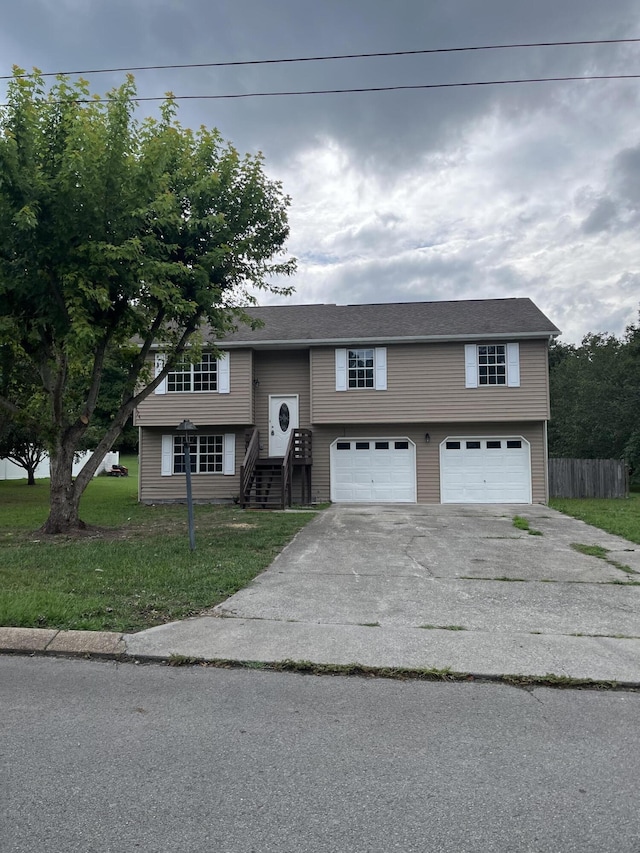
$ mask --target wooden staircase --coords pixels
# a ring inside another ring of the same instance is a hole
[[[301,493],[301,503],[311,503],[311,431],[298,429],[292,431],[285,457],[259,457],[259,431],[255,429],[247,432],[245,456],[240,474],[240,506],[249,509],[283,509],[292,504],[292,485],[294,468],[298,467],[300,471]]]
[[[258,458],[255,464],[253,481],[243,504],[244,508],[263,509],[284,509],[283,492],[283,457]]]

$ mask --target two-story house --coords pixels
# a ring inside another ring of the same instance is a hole
[[[299,305],[250,308],[247,313],[264,324],[255,331],[244,325],[216,344],[223,355],[216,359],[204,349],[201,362],[176,369],[138,408],[135,421],[140,431],[140,499],[145,502],[181,500],[185,493],[183,435],[175,428],[186,418],[197,427],[191,443],[193,498],[202,501],[239,501],[244,505],[267,506],[293,474],[293,499],[342,502],[513,503],[547,502],[548,343],[560,330],[527,298],[361,305]]]

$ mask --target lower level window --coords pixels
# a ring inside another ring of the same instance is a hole
[[[224,443],[224,435],[199,435],[191,438],[190,449],[191,473],[223,473]],[[185,463],[184,440],[182,436],[174,436],[173,459],[173,473],[177,474],[186,472]]]

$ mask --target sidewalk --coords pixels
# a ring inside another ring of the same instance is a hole
[[[161,626],[136,634],[20,628],[0,628],[0,653],[67,655],[113,659],[165,662],[173,658],[242,664],[260,663],[271,665],[300,663],[337,668],[355,666],[386,674],[389,669],[480,678],[616,683],[621,686],[640,687],[640,640],[605,637],[583,637],[456,631],[338,625],[315,625],[258,620],[232,619],[205,616]]]

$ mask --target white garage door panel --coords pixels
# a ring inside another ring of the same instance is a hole
[[[441,503],[531,503],[530,445],[520,437],[481,439],[470,437],[454,437],[443,442],[440,449],[441,471]]]
[[[335,442],[331,447],[331,500],[338,502],[416,502],[415,472],[415,446],[405,438],[385,439],[345,439]]]

